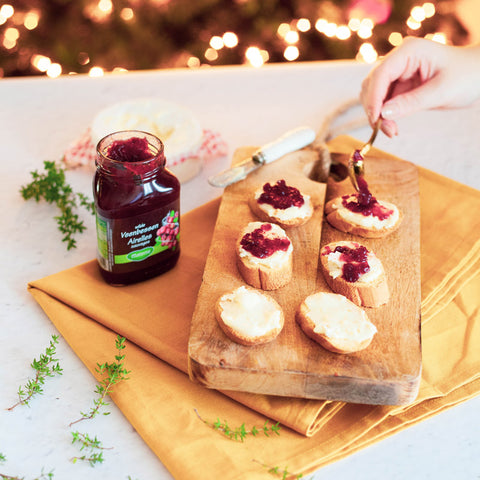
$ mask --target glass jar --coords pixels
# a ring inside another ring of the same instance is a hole
[[[180,184],[177,178],[165,168],[164,146],[160,139],[149,133],[133,130],[112,133],[100,140],[97,146],[96,169],[93,185],[96,216],[97,240],[97,258],[101,274],[108,283],[116,285],[125,285],[148,279],[170,270],[177,262],[180,252]]]

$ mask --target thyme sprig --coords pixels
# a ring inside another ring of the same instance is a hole
[[[82,233],[86,228],[83,221],[79,219],[76,209],[80,206],[86,208],[86,210],[93,214],[94,210],[93,202],[89,200],[87,196],[82,193],[75,193],[70,185],[66,182],[64,169],[52,161],[44,161],[45,173],[40,173],[36,170],[31,172],[32,179],[31,183],[21,187],[20,192],[25,200],[33,198],[38,202],[42,199],[51,204],[56,204],[61,213],[53,218],[57,221],[58,230],[63,234],[62,241],[67,243],[67,251],[76,247],[76,241],[74,237],[75,233]]]
[[[278,476],[282,478],[282,480],[299,480],[303,478],[303,474],[296,474],[289,471],[287,467],[282,468],[277,466],[271,466],[254,459],[253,461],[263,466],[271,475]]]
[[[101,407],[109,405],[105,398],[110,395],[114,386],[123,380],[127,380],[129,372],[124,365],[125,355],[122,353],[125,348],[125,338],[117,335],[115,345],[118,352],[115,356],[115,362],[109,363],[106,362],[102,364],[97,363],[96,371],[102,375],[106,375],[106,377],[98,383],[95,389],[95,393],[99,396],[93,401],[94,405],[88,413],[81,412],[81,417],[68,425],[71,426],[81,421],[94,418],[99,412]],[[107,415],[111,412],[104,412],[103,415]]]
[[[224,434],[228,438],[235,441],[244,442],[245,438],[250,435],[254,437],[262,433],[268,437],[272,434],[280,435],[281,426],[278,423],[272,424],[267,419],[261,427],[253,426],[248,430],[244,422],[238,427],[231,428],[225,419],[223,422],[218,419],[213,422],[204,419],[200,415],[197,409],[193,409],[200,420],[208,426]]]
[[[18,390],[19,401],[6,410],[11,410],[20,405],[28,405],[34,395],[43,393],[43,386],[47,377],[52,377],[57,374],[62,376],[63,370],[55,357],[56,353],[56,344],[58,344],[58,336],[52,334],[49,346],[45,349],[45,353],[40,355],[40,359],[34,359],[30,366],[37,372],[34,378],[29,380],[24,386],[20,386]]]
[[[85,450],[88,452],[86,454],[79,456],[75,456],[71,458],[72,463],[76,463],[77,461],[81,461],[88,462],[92,467],[99,463],[103,463],[104,460],[103,455],[103,450],[111,449],[114,447],[103,447],[102,442],[96,438],[98,437],[90,438],[89,434],[84,434],[77,431],[71,432],[72,436],[72,444],[80,444],[80,452]]]

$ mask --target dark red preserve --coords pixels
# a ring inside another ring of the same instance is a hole
[[[341,198],[343,198],[342,205],[354,213],[359,213],[365,216],[375,216],[380,220],[384,220],[391,216],[394,211],[380,204],[370,191],[367,183],[363,176],[356,175],[356,178],[359,189],[358,193],[354,194],[355,200],[349,200],[350,195],[346,195]]]
[[[244,235],[240,242],[243,248],[252,255],[258,258],[266,258],[272,255],[277,251],[286,251],[290,245],[290,240],[285,237],[281,238],[277,237],[272,238],[267,236],[265,232],[269,232],[272,228],[271,224],[265,223],[260,227]]]
[[[97,234],[97,256],[101,274],[108,283],[116,285],[125,285],[148,279],[170,270],[177,262],[180,252],[180,184],[177,178],[165,168],[164,144],[156,137],[145,132],[135,131],[114,132],[102,139],[97,146],[96,170],[93,187],[96,212]]]
[[[368,263],[368,250],[363,246],[359,246],[355,248],[350,248],[346,246],[337,246],[333,252],[341,252],[340,260],[344,262],[342,269],[342,277],[348,282],[352,283],[357,281],[361,275],[370,271],[370,267]]]
[[[263,187],[263,191],[258,200],[259,203],[269,204],[275,208],[284,210],[293,206],[300,207],[304,204],[304,198],[298,189],[287,185],[284,179],[278,180],[276,184],[272,186],[270,183],[266,183]]]

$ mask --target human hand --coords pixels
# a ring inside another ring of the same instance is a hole
[[[382,131],[389,137],[399,134],[396,119],[422,110],[433,109],[466,107],[480,97],[480,45],[467,47],[447,46],[424,38],[408,37],[400,45],[387,54],[381,62],[374,67],[363,81],[360,98],[372,127],[380,115],[382,119]]]

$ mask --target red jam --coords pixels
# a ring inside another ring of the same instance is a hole
[[[270,183],[266,183],[263,187],[263,191],[258,200],[259,203],[269,204],[275,208],[284,210],[293,206],[300,207],[304,204],[304,199],[300,192],[297,188],[286,185],[285,180],[278,180],[276,184],[272,186]]]
[[[326,255],[333,253],[340,252],[339,260],[343,262],[342,271],[342,278],[348,282],[352,283],[357,282],[361,275],[370,271],[370,267],[368,263],[368,251],[366,247],[356,244],[355,249],[344,245],[337,246],[333,251],[328,247],[323,254]]]
[[[245,250],[257,258],[266,258],[272,255],[277,251],[285,251],[290,247],[290,242],[288,238],[284,237],[269,238],[264,234],[273,228],[270,224],[266,223],[260,227],[248,233],[243,236],[240,243]]]
[[[133,137],[125,140],[117,140],[113,142],[108,146],[106,155],[111,159],[122,162],[138,162],[150,159],[153,156],[146,138]]]
[[[348,200],[352,195],[346,195],[342,197],[342,205],[349,210],[355,213],[360,213],[365,216],[374,216],[381,220],[385,220],[393,214],[393,210],[387,208],[379,203],[369,190],[366,180],[361,176],[356,176],[357,183],[359,188],[359,192],[353,195],[356,200]]]
[[[165,168],[165,159],[162,142],[154,136],[144,132],[132,131],[112,133],[100,141],[97,147],[96,171],[93,184],[97,224],[97,255],[100,273],[107,282],[116,285],[130,284],[156,276],[173,268],[177,262],[180,252],[180,212],[179,208],[180,186],[178,179]]]

